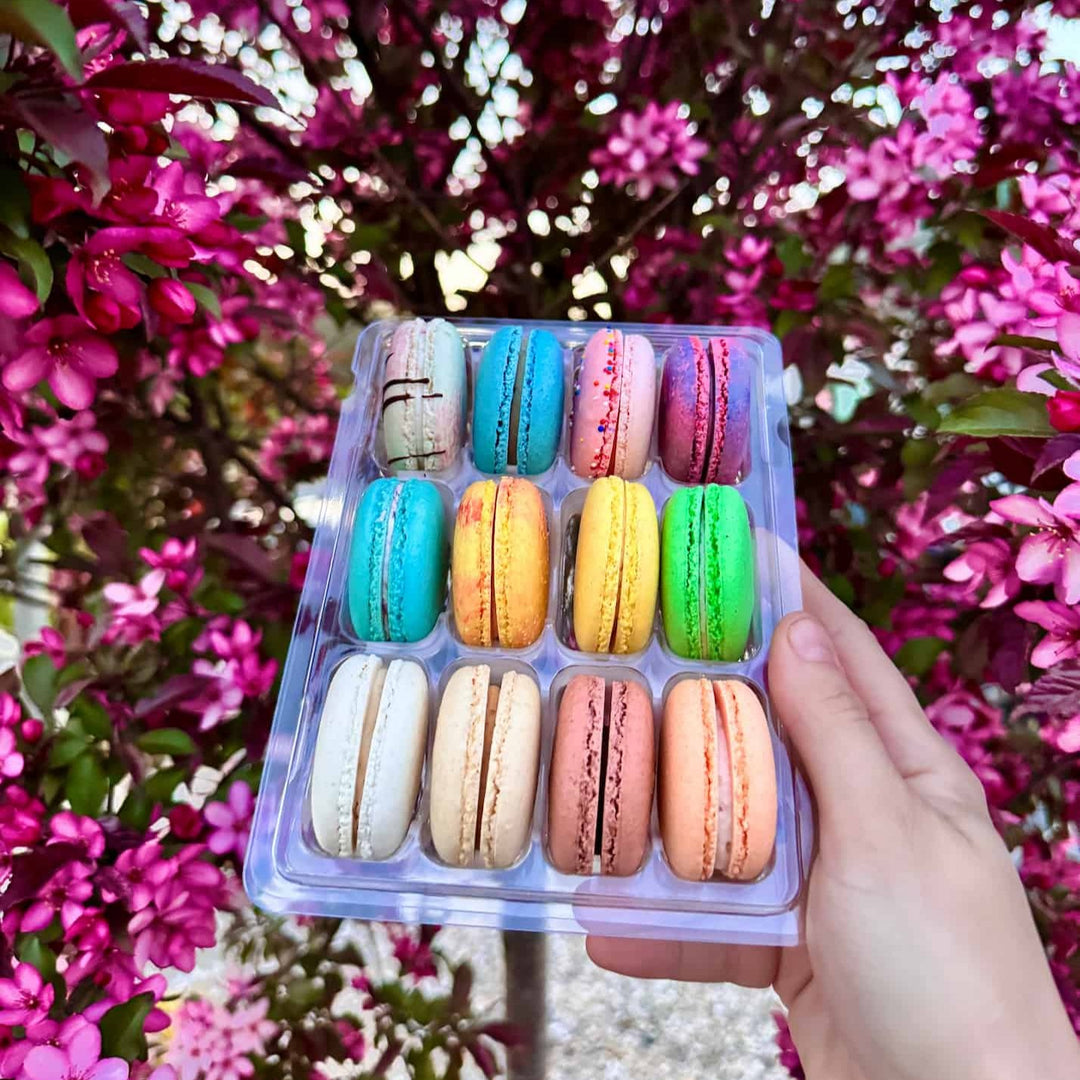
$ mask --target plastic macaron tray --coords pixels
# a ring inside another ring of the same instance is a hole
[[[267,910],[373,919],[708,941],[791,944],[801,936],[800,907],[813,840],[812,805],[766,691],[768,645],[780,617],[800,606],[792,469],[779,343],[767,332],[743,327],[434,320],[373,323],[360,335],[354,360],[355,390],[344,406],[266,758],[244,874],[247,893]]]

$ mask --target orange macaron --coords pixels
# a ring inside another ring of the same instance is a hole
[[[677,876],[691,880],[708,880],[715,874],[734,880],[752,880],[762,873],[771,857],[775,841],[777,810],[776,774],[769,726],[756,693],[742,681],[699,678],[679,681],[667,695],[660,735],[659,788],[660,828],[667,862]]]

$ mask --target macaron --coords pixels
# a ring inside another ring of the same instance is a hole
[[[351,655],[334,672],[321,713],[313,764],[310,800],[313,829],[318,843],[329,855],[381,859],[391,856],[402,843],[413,817],[426,744],[428,715],[428,683],[423,669],[411,660],[393,659],[387,667],[378,656]]]
[[[645,336],[608,328],[595,333],[587,343],[574,389],[573,414],[571,437],[571,467],[577,475],[594,478],[611,475],[633,480],[644,472],[649,454],[656,394],[656,361],[652,346]]]
[[[598,867],[601,874],[624,876],[634,873],[641,865],[648,842],[655,773],[652,700],[639,682],[612,681],[609,694],[602,677],[580,674],[569,681],[560,700],[550,772],[548,812],[548,849],[552,864],[563,873],[588,875]]]
[[[357,635],[363,640],[408,642],[420,640],[431,631],[444,605],[448,556],[448,549],[443,504],[436,485],[426,480],[381,478],[372,482],[362,496],[354,528],[348,567],[348,600],[350,621]]]
[[[703,340],[695,336],[681,337],[668,351],[661,381],[659,417],[659,451],[664,468],[671,477],[679,482],[732,484],[745,472],[749,452],[751,385],[751,367],[741,355],[734,353],[728,340],[720,337]]]
[[[542,328],[526,332],[522,326],[503,326],[496,331],[484,349],[476,376],[472,430],[473,454],[476,467],[483,472],[502,474],[515,467],[519,475],[533,475],[546,471],[555,460],[562,424],[564,384],[563,350],[555,336]]]
[[[382,387],[382,421],[388,466],[393,470],[444,471],[454,463],[460,450],[465,429],[466,389],[466,366],[464,346],[458,331],[447,321],[437,318],[429,321],[416,319],[401,323],[394,331],[385,363]]]
[[[584,651],[602,653],[631,653],[646,647],[652,629],[657,599],[660,549],[656,507],[649,492],[643,485],[626,481],[616,476],[597,479],[588,490],[579,525],[573,584],[573,624],[576,647]]]
[[[506,672],[497,686],[492,683],[490,667],[482,664],[458,668],[448,680],[437,718],[431,766],[430,821],[432,841],[440,858],[449,865],[464,866],[472,862],[477,851],[485,868],[507,868],[522,854],[529,836],[538,774],[540,746],[540,691],[533,678],[515,671]]]
[[[661,550],[661,611],[668,644],[677,655],[692,659],[737,661],[745,654],[754,608],[754,553],[747,509],[739,493],[732,487],[716,485],[678,489],[669,499],[664,510]]]
[[[546,512],[538,488],[528,480],[505,476],[497,482],[493,480],[476,481],[466,489],[459,506],[455,524],[451,573],[453,610],[456,629],[466,645],[520,648],[531,644],[541,635],[546,617],[549,576],[549,534]]]
[[[754,691],[741,681],[698,678],[679,681],[670,691],[665,705],[660,736],[659,787],[659,822],[666,858],[675,875],[690,880],[707,880],[717,873],[734,880],[752,880],[768,865],[775,841],[777,810],[776,778],[771,739],[764,711]]]

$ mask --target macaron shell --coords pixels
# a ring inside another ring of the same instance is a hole
[[[701,659],[700,592],[700,569],[699,540],[703,525],[703,496],[701,487],[677,489],[665,504],[662,529],[660,582],[662,619],[669,647],[680,656],[692,659]]]
[[[492,537],[495,524],[496,484],[493,480],[476,481],[465,490],[459,505],[455,523],[451,570],[453,611],[456,629],[466,645],[490,646],[493,642],[495,615],[492,606],[493,588]]]
[[[439,857],[448,864],[464,866],[471,861],[475,846],[481,775],[484,752],[484,734],[490,671],[489,666],[481,664],[458,668],[450,677],[444,691],[437,718],[431,762],[431,783],[429,815],[432,840]]]
[[[754,606],[754,553],[747,509],[737,490],[729,486],[709,485],[704,488],[704,542],[705,650],[708,659],[730,661],[740,660],[746,651]]]
[[[352,854],[353,813],[361,745],[368,709],[378,705],[384,668],[382,661],[375,656],[353,655],[345,659],[335,670],[322,708],[313,760],[310,798],[313,830],[319,846],[333,856]]]
[[[654,417],[656,394],[656,363],[654,350],[649,340],[641,335],[630,334],[623,337],[623,370],[619,388],[620,398],[620,414],[615,453],[613,473],[626,479],[638,478],[644,472],[648,461]]]
[[[381,478],[372,482],[365,491],[357,512],[350,552],[348,572],[348,602],[350,623],[359,638],[369,641],[385,640],[382,611],[382,582],[386,534],[389,527],[391,507],[400,482],[391,478]]]
[[[698,337],[688,336],[681,338],[667,351],[661,381],[658,440],[661,459],[666,472],[679,482],[699,483],[703,473],[707,457],[713,404],[710,398],[710,362],[705,343]]]
[[[382,420],[387,459],[391,467],[410,469],[419,467],[414,455],[419,448],[423,428],[422,395],[428,389],[424,382],[424,355],[426,346],[427,328],[422,320],[412,320],[399,324],[392,335],[383,375]]]
[[[492,551],[496,615],[499,643],[510,648],[520,648],[532,644],[542,632],[546,616],[549,580],[549,534],[546,513],[538,487],[525,479],[505,477],[499,481],[496,503]]]
[[[655,760],[652,704],[648,694],[639,683],[617,681],[612,684],[608,736],[607,768],[604,781],[601,846],[601,873],[619,876],[632,875],[641,865],[648,842],[655,773]]]
[[[467,376],[463,342],[457,329],[443,319],[433,319],[428,325],[428,345],[425,373],[429,380],[429,390],[422,400],[423,436],[422,458],[419,467],[434,471],[445,470],[455,463],[463,441],[467,392]]]
[[[563,350],[557,339],[548,331],[537,329],[528,334],[524,356],[525,370],[523,381],[516,453],[518,473],[524,475],[540,474],[552,466],[557,452],[562,425],[564,392]]]
[[[571,467],[578,476],[597,477],[608,475],[613,456],[618,415],[623,335],[621,331],[607,328],[593,334],[586,345],[575,388],[571,437]]]
[[[618,654],[636,652],[644,648],[649,640],[655,615],[659,578],[660,538],[656,509],[650,492],[642,484],[626,483],[624,488],[626,501],[624,538],[617,621],[611,652]]]
[[[505,473],[508,466],[511,412],[522,340],[522,329],[519,325],[498,328],[483,350],[475,381],[472,438],[474,462],[478,470],[491,473]]]
[[[575,562],[573,606],[574,635],[579,649],[590,652],[609,652],[612,638],[620,587],[620,573],[626,525],[626,483],[620,477],[601,477],[589,487],[581,517]]]
[[[731,784],[731,827],[728,853],[722,844],[717,857],[718,869],[727,876],[740,880],[752,880],[762,872],[770,860],[775,841],[777,814],[777,792],[774,756],[768,723],[758,697],[749,686],[737,680],[722,680],[714,683],[716,707],[729,752]]]
[[[391,549],[388,569],[387,608],[390,640],[401,642],[419,641],[431,631],[444,605],[448,562],[448,547],[443,503],[437,488],[427,480],[403,481],[392,523]]]
[[[419,787],[426,743],[428,708],[428,682],[423,669],[414,662],[395,658],[387,667],[376,718],[373,726],[369,751],[362,763],[364,779],[362,797],[358,806],[356,852],[361,858],[383,859],[393,854],[404,839],[412,819]]]
[[[746,357],[731,346],[727,339],[713,338],[708,344],[713,373],[713,405],[714,427],[709,455],[703,477],[709,483],[731,484],[735,482],[745,469],[749,451],[751,388],[751,367]]]
[[[530,831],[539,764],[540,740],[540,690],[533,679],[516,671],[508,671],[502,678],[487,770],[480,831],[480,852],[484,865],[490,868],[505,868],[513,864],[523,851]]]
[[[592,872],[600,794],[600,778],[605,711],[605,682],[599,676],[579,675],[570,679],[560,701],[550,769],[548,808],[548,849],[552,864],[563,873],[584,875]]]
[[[717,718],[713,687],[707,679],[683,679],[672,687],[665,704],[660,736],[659,787],[660,828],[666,857],[675,875],[690,880],[708,880],[715,868],[720,792],[718,778]]]

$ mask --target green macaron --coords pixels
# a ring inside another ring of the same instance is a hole
[[[669,498],[664,511],[661,548],[661,608],[667,642],[676,654],[691,659],[737,661],[745,655],[754,609],[754,553],[748,514],[742,498],[734,487],[711,484],[679,489]]]

